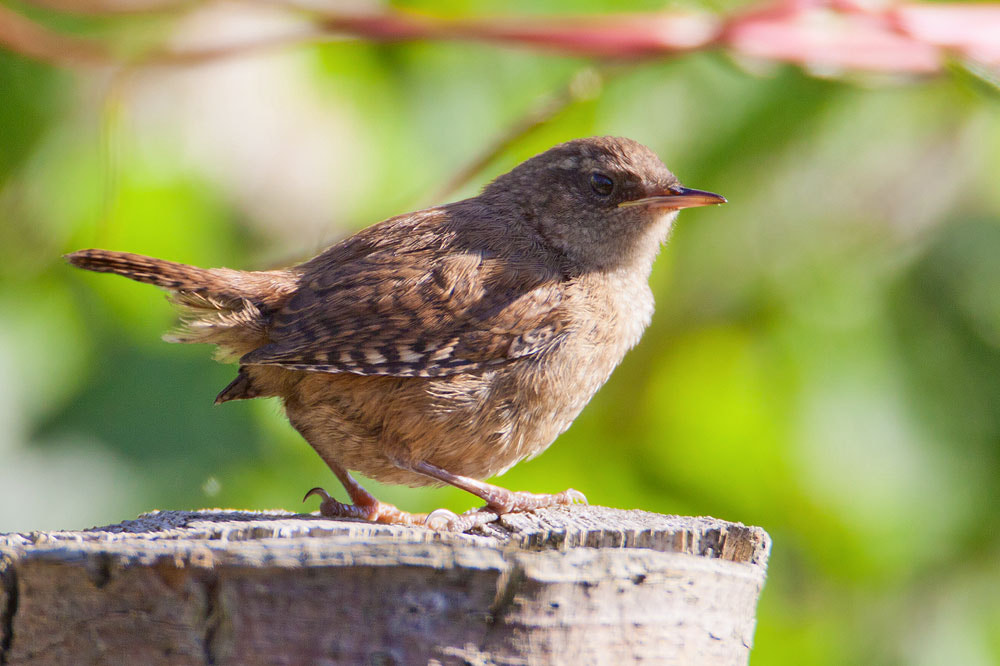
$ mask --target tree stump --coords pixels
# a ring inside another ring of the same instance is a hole
[[[607,663],[746,664],[751,647],[756,603],[764,581],[770,541],[763,529],[709,518],[678,517],[592,506],[574,506],[508,516],[468,534],[458,534],[285,513],[210,510],[156,512],[116,525],[78,531],[0,535],[0,661],[4,664],[476,664]]]

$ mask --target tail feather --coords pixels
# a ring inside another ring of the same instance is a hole
[[[290,271],[247,272],[221,268],[206,269],[131,253],[92,249],[86,249],[66,255],[66,259],[74,266],[91,271],[117,274],[139,282],[156,285],[170,291],[170,300],[182,313],[182,326],[165,337],[168,342],[207,343],[219,345],[218,359],[233,360],[268,342],[266,324],[271,312],[294,292],[298,275]]]
[[[221,268],[207,269],[132,253],[93,249],[85,249],[65,255],[69,263],[85,270],[117,274],[139,282],[156,285],[176,293],[193,293],[202,296],[223,308],[231,308],[246,300],[266,306],[270,306],[284,301],[296,287],[297,274],[286,270],[250,272]]]
[[[82,269],[98,272],[117,274],[139,282],[151,284],[173,290],[183,290],[202,291],[213,281],[211,270],[126,252],[117,252],[94,249],[85,249],[64,256],[71,264]]]
[[[266,330],[267,314],[255,303],[247,299],[225,302],[191,291],[172,292],[170,302],[180,311],[181,319],[180,326],[162,337],[166,342],[191,344],[204,343],[219,345],[214,358],[223,362],[233,362],[249,350],[254,350],[268,341]]]

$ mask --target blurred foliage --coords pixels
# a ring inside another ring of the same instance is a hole
[[[508,487],[547,492],[578,487],[595,503],[673,513],[707,514],[764,526],[775,543],[753,654],[754,664],[1000,663],[1000,491],[1000,105],[970,78],[816,80],[791,67],[748,70],[712,53],[614,68],[596,97],[572,104],[507,150],[460,195],[470,195],[489,178],[561,140],[599,134],[627,135],[652,146],[689,186],[723,192],[732,203],[719,209],[685,211],[651,278],[659,307],[648,333],[570,430],[544,456],[518,466],[502,479]],[[340,42],[189,68],[135,73],[123,82],[99,72],[69,73],[0,53],[0,531],[61,528],[116,522],[145,510],[218,506],[312,510],[297,501],[307,487],[337,485],[323,464],[287,425],[274,401],[211,404],[234,370],[209,361],[209,349],[165,345],[158,338],[175,317],[152,287],[69,270],[59,254],[90,245],[134,251],[192,263],[251,268],[292,262],[369,223],[430,203],[427,197],[588,62],[469,44],[380,45]],[[412,510],[467,509],[471,499],[460,491],[371,486],[381,497]],[[621,9],[618,4],[591,2],[594,10]]]

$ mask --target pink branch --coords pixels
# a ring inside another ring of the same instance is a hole
[[[556,52],[608,58],[653,57],[708,46],[719,32],[720,21],[711,15],[694,13],[621,14],[588,17],[506,18],[455,20],[435,19],[408,14],[397,13],[362,17],[331,16],[323,23],[328,29],[380,41],[403,41],[437,39],[483,41],[529,46]]]
[[[333,35],[348,35],[374,41],[461,40],[513,45],[559,53],[610,59],[662,58],[698,49],[723,48],[735,55],[792,63],[832,72],[857,71],[922,74],[941,73],[949,56],[965,57],[987,67],[1000,67],[1000,5],[946,5],[900,4],[872,10],[853,0],[786,0],[722,18],[694,12],[663,12],[590,16],[570,16],[449,19],[394,11],[376,14],[354,15],[312,10],[316,32],[299,36],[312,42]],[[69,64],[113,61],[101,44],[55,34],[0,6],[0,46],[43,60]],[[230,47],[154,52],[141,61],[146,64],[186,63],[236,55],[257,48],[275,47],[271,42]],[[128,6],[127,0],[89,0],[89,8]],[[172,0],[141,0],[140,5],[168,6]],[[68,0],[35,0],[60,6]]]
[[[736,17],[729,21],[720,40],[735,53],[756,58],[788,62],[828,70],[851,70],[926,74],[939,71],[943,64],[940,51],[936,46],[917,40],[889,23],[883,15],[866,12],[851,6],[834,7],[817,3],[787,3],[759,12]]]
[[[918,5],[900,5],[888,13],[900,31],[918,41],[955,50],[968,57],[987,65],[1000,66],[1000,5]]]

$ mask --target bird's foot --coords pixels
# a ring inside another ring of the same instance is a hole
[[[552,506],[587,503],[586,497],[578,491],[571,489],[555,494],[537,494],[526,492],[516,492],[498,488],[501,492],[491,493],[487,506],[471,510],[459,515],[445,509],[439,509],[427,515],[425,525],[432,529],[464,532],[498,520],[501,514],[531,511]]]
[[[516,512],[525,512],[553,506],[576,504],[587,504],[587,499],[582,493],[574,489],[568,489],[562,492],[554,494],[538,494],[521,491],[511,491],[497,487],[491,487],[484,497],[488,503],[484,509],[501,514]]]
[[[424,525],[428,518],[428,514],[413,514],[403,511],[391,504],[382,502],[369,495],[363,502],[357,502],[353,504],[347,504],[336,501],[328,492],[321,488],[317,487],[307,491],[303,501],[314,495],[319,495],[322,499],[319,510],[321,515],[328,518],[351,518],[387,524]]]
[[[455,486],[481,498],[486,502],[486,506],[476,511],[499,515],[514,512],[526,512],[552,506],[567,505],[577,503],[587,504],[587,498],[580,492],[571,488],[557,494],[538,494],[520,491],[516,492],[472,478],[454,474],[425,461],[413,463],[396,462],[400,467],[422,474],[438,481]],[[474,512],[467,512],[464,516]]]
[[[428,514],[406,512],[389,503],[382,502],[372,497],[361,502],[350,504],[338,502],[323,489],[318,487],[307,492],[303,501],[314,495],[321,496],[320,515],[329,518],[350,518],[386,524],[420,525],[439,531],[463,532],[496,520],[498,514],[486,508],[470,510],[460,515],[446,509],[438,509]]]
[[[487,505],[458,514],[443,508],[427,514],[415,514],[403,511],[391,504],[382,502],[369,495],[352,504],[338,502],[323,489],[318,487],[307,492],[303,501],[314,495],[321,496],[320,515],[329,518],[350,518],[387,524],[418,525],[440,531],[464,532],[495,521],[503,514],[515,512],[526,512],[552,506],[587,503],[586,496],[572,488],[557,494],[538,494],[526,492],[516,492],[489,485]]]

